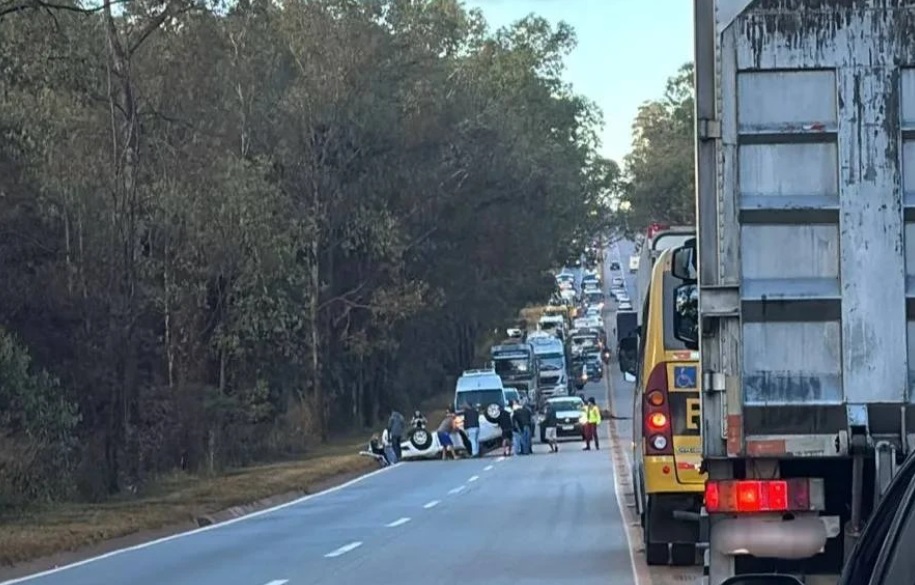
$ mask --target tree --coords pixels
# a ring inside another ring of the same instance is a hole
[[[281,4],[244,0],[223,11],[172,0],[165,3],[128,2],[122,10],[17,11],[4,17],[0,51],[9,56],[0,85],[0,164],[4,205],[0,212],[0,264],[8,285],[0,289],[0,325],[15,333],[38,367],[60,382],[54,387],[81,415],[58,441],[80,440],[79,468],[61,472],[85,497],[102,498],[176,469],[211,471],[301,452],[337,431],[375,423],[392,406],[403,408],[447,389],[462,369],[473,365],[481,340],[529,303],[545,299],[553,286],[546,274],[575,244],[605,227],[619,169],[595,153],[599,111],[561,81],[562,59],[575,43],[572,30],[534,17],[491,33],[479,13],[465,11],[456,0],[295,0]]]
[[[659,100],[648,101],[641,106],[633,123],[632,151],[624,158],[625,175],[621,198],[622,220],[630,231],[642,231],[649,223],[656,222],[687,226],[695,221],[694,171],[694,124],[693,67],[691,63],[684,65],[668,80],[664,97]]]

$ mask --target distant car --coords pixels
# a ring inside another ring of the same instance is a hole
[[[557,437],[570,436],[581,436],[581,431],[580,418],[584,402],[582,398],[575,396],[562,397],[552,398],[547,401],[552,407],[557,417]],[[540,438],[541,442],[545,443],[545,429],[541,424],[540,431]]]
[[[622,287],[626,286],[624,280],[620,277],[614,277],[612,280],[612,286],[617,286]]]
[[[624,302],[620,302],[617,309],[626,311],[634,309],[631,303],[632,302],[626,301]]]
[[[620,271],[621,267],[619,263],[617,262],[612,262],[610,265],[610,270],[615,271]]]

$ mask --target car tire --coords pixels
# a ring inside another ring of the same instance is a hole
[[[455,431],[459,436],[462,444],[464,448],[468,454],[472,454],[472,445],[469,437],[464,430],[459,430]]]
[[[493,424],[497,424],[501,415],[502,411],[502,407],[497,403],[493,403],[484,408],[484,416],[487,421]]]
[[[419,451],[423,451],[431,447],[433,440],[431,431],[424,429],[420,429],[414,428],[409,431],[407,436],[408,440],[413,447]]]

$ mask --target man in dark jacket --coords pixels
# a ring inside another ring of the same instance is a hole
[[[516,404],[513,413],[513,425],[516,436],[516,453],[523,455],[530,454],[529,447],[531,435],[530,434],[530,426],[532,423],[531,411],[527,408]]]
[[[464,420],[464,429],[471,444],[471,457],[480,457],[479,434],[480,430],[479,421],[479,413],[477,409],[473,407],[466,401],[462,407],[462,413]]]
[[[533,409],[529,400],[525,400],[522,407],[526,412],[526,416],[528,423],[523,435],[523,443],[522,448],[524,454],[532,454],[532,439],[534,434],[536,423],[534,409]]]
[[[541,424],[544,430],[543,437],[550,447],[550,451],[554,453],[558,452],[557,429],[558,421],[556,413],[552,405],[548,402],[547,402],[544,409],[544,418]]]
[[[498,421],[500,429],[502,433],[502,442],[503,456],[510,456],[512,453],[513,431],[513,418],[511,413],[507,408],[503,408],[500,413]]]
[[[395,410],[393,410],[388,421],[388,428],[389,438],[392,444],[393,449],[398,461],[401,459],[402,455],[401,444],[403,435],[405,428],[405,420],[402,414]]]

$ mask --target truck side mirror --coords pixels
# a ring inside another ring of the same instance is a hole
[[[677,287],[674,292],[674,307],[673,320],[674,336],[685,344],[691,349],[697,349],[699,341],[699,292],[697,284],[684,284]]]
[[[683,246],[674,251],[671,264],[671,272],[674,277],[680,280],[688,282],[696,282],[697,278],[696,253],[696,239],[692,238]]]
[[[621,372],[634,376],[636,375],[638,356],[638,337],[634,336],[629,336],[619,341],[619,363]]]

